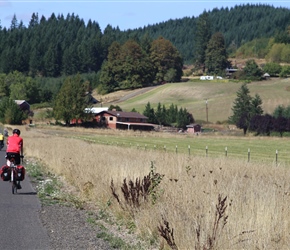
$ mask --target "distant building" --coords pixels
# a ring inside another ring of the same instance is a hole
[[[186,126],[187,128],[187,132],[190,133],[194,134],[195,133],[200,133],[201,131],[201,125],[197,124],[191,124]]]
[[[31,117],[35,116],[34,115],[33,111],[30,110],[30,104],[24,100],[15,100],[15,103],[18,105],[22,112],[26,113],[29,117]],[[23,120],[22,123],[24,124],[28,124],[26,123],[32,124],[32,120],[30,118],[26,120]]]
[[[225,72],[226,70],[226,76],[230,78],[232,74],[238,71],[238,69],[226,68]]]
[[[103,111],[97,114],[96,113],[95,119],[97,122],[101,124],[105,127],[113,129],[142,130],[152,130],[159,125],[146,122],[149,118],[145,116],[136,112],[111,111]]]
[[[30,112],[30,104],[24,100],[15,100],[15,103],[19,106],[22,111],[26,111]]]

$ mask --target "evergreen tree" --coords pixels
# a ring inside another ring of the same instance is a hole
[[[194,61],[196,69],[201,69],[204,73],[205,71],[206,51],[208,43],[210,39],[211,35],[211,26],[209,18],[209,14],[205,11],[198,17],[196,25],[196,32],[194,38],[195,49],[194,52]]]
[[[33,13],[31,19],[29,23],[29,28],[33,28],[36,27],[39,23],[38,13]]]
[[[104,93],[109,93],[114,91],[118,89],[119,87],[119,83],[122,79],[120,74],[119,74],[121,66],[120,55],[121,46],[119,43],[115,42],[110,46],[107,59],[102,65],[100,77],[101,87],[101,91]]]
[[[253,99],[250,95],[250,92],[248,88],[246,83],[245,82],[237,92],[237,97],[234,102],[234,104],[232,108],[233,114],[230,118],[229,116],[229,122],[237,125],[237,127],[243,129],[245,135],[250,125],[250,122],[253,116],[257,115],[261,115],[263,112],[262,107],[261,109],[262,101],[261,99],[257,93]]]
[[[191,114],[189,114],[187,110],[185,109],[187,108],[180,108],[178,112],[177,119],[177,127],[185,129],[187,125],[193,122],[193,118]]]
[[[0,98],[5,97],[9,97],[10,92],[9,89],[9,85],[7,83],[7,75],[2,73],[1,75],[0,73]]]
[[[276,118],[280,117],[284,117],[288,119],[290,119],[290,106],[284,107],[286,106],[280,105],[278,105],[275,109],[273,113],[273,117]]]
[[[140,43],[140,45],[143,51],[147,54],[151,53],[150,52],[151,44],[153,41],[151,37],[149,36],[148,32],[143,36],[142,37]]]
[[[156,120],[159,125],[163,125],[163,119],[164,121],[163,114],[161,105],[160,101],[157,106],[157,108],[155,114]]]
[[[254,99],[253,97],[251,103],[251,107],[250,116],[252,117],[254,115],[262,115],[264,111],[263,112],[262,105],[262,100],[258,94],[255,94]]]
[[[169,109],[167,111],[167,115],[168,123],[171,124],[176,123],[177,119],[178,109],[177,110],[177,105],[175,105],[172,103],[169,107]]]
[[[156,123],[155,111],[154,110],[151,106],[150,102],[148,102],[145,107],[145,110],[143,111],[143,115],[147,117],[148,117],[148,122],[151,123]]]
[[[11,22],[10,29],[12,30],[16,30],[18,27],[19,26],[17,18],[15,14],[14,14]]]
[[[227,54],[225,46],[225,42],[222,33],[219,32],[214,34],[213,35],[208,43],[206,51],[205,64],[208,72],[217,75],[224,75],[225,70],[229,65],[229,63],[227,59]]]
[[[261,78],[263,73],[262,71],[257,64],[254,59],[251,59],[246,61],[246,64],[243,70],[243,74],[240,79],[247,80],[261,80]]]

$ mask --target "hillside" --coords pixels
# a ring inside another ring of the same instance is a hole
[[[96,99],[102,100],[102,106],[118,105],[125,111],[130,111],[134,108],[141,113],[143,112],[147,103],[150,102],[151,106],[156,108],[159,102],[167,107],[173,103],[180,107],[185,108],[190,112],[197,121],[206,121],[206,105],[205,100],[208,99],[208,119],[210,123],[225,122],[232,113],[231,108],[236,97],[236,93],[242,84],[231,82],[227,80],[210,81],[191,80],[187,82],[177,83],[169,83],[155,87],[129,91],[121,91],[102,96],[95,94]],[[263,101],[262,107],[265,113],[271,114],[278,105],[282,105],[286,106],[290,105],[290,79],[285,79],[275,78],[265,81],[253,82],[248,85],[251,97],[258,93]]]
[[[285,31],[289,25],[290,15],[290,10],[286,8],[278,8],[265,4],[248,4],[238,5],[232,8],[227,8],[216,9],[207,12],[208,14],[211,26],[211,33],[220,32],[222,33],[225,39],[226,48],[230,54],[242,45],[257,38],[268,38],[273,37],[279,33]],[[172,42],[180,52],[183,57],[186,64],[189,64],[193,58],[195,49],[195,34],[197,25],[197,21],[200,16],[194,17],[185,17],[181,19],[170,20],[157,24],[133,30],[129,30],[124,33],[129,37],[136,36],[140,38],[147,34],[152,38],[156,38],[162,36]]]
[[[108,53],[108,49],[114,41],[123,44],[130,39],[134,39],[140,42],[145,50],[152,41],[160,36],[170,41],[180,53],[186,65],[192,63],[195,52],[195,42],[198,17],[185,17],[181,19],[172,20],[132,30],[122,31],[118,28],[114,28],[109,25],[102,31],[96,22],[86,24],[83,19],[73,14],[69,15],[65,18],[60,15],[56,17],[53,12],[49,18],[40,20],[33,15],[32,19],[34,24],[27,27],[17,26],[12,29],[0,29],[0,73],[7,73],[17,71],[34,76],[38,75],[55,78],[64,75],[72,75],[78,73],[98,72]],[[244,5],[237,5],[233,8],[226,8],[216,9],[208,12],[210,24],[210,34],[221,32],[225,39],[225,44],[229,53],[233,53],[243,44],[256,38],[269,38],[285,31],[289,25],[290,15],[290,10],[286,8],[277,8],[264,4],[248,4]],[[69,26],[70,32],[66,32]]]

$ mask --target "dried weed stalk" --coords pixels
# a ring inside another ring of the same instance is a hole
[[[178,249],[177,245],[175,244],[174,237],[174,232],[173,228],[171,229],[170,230],[169,223],[169,222],[163,218],[163,224],[165,225],[160,224],[160,226],[158,226],[158,231],[163,238],[164,238],[171,249],[176,250]]]
[[[227,204],[226,206],[227,195],[224,199],[219,193],[218,199],[218,203],[216,204],[216,208],[214,221],[211,233],[208,234],[206,243],[203,243],[201,239],[201,231],[202,227],[201,222],[199,219],[198,224],[196,230],[196,237],[197,241],[195,245],[195,249],[198,250],[208,250],[217,249],[218,243],[218,238],[221,231],[225,226],[227,223],[228,216],[226,214]],[[200,217],[197,218],[200,219]]]
[[[155,172],[154,166],[151,166],[151,172],[146,176],[144,176],[142,180],[140,178],[136,178],[135,183],[131,180],[127,181],[125,177],[122,185],[121,190],[123,194],[124,201],[122,201],[117,193],[112,179],[110,184],[111,191],[113,195],[120,205],[123,210],[128,210],[132,212],[135,210],[140,208],[141,204],[149,201],[149,196],[150,196],[153,204],[155,203],[157,198],[159,197],[158,186],[162,180],[163,176]]]

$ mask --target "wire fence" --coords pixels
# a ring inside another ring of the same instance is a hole
[[[226,147],[222,149],[214,147],[212,150],[209,146],[205,146],[205,148],[195,147],[191,145],[184,146],[180,146],[176,145],[174,147],[170,144],[171,145],[151,144],[131,143],[125,142],[111,141],[99,140],[86,138],[86,139],[78,137],[77,139],[81,139],[95,143],[106,145],[126,147],[135,148],[139,150],[145,150],[149,151],[152,150],[157,151],[155,150],[161,151],[165,153],[186,154],[189,156],[219,157],[244,159],[248,162],[254,162],[261,161],[265,162],[265,161],[273,163],[277,166],[282,163],[286,164],[290,166],[290,155],[286,149],[282,150],[280,155],[278,149],[277,149],[272,152],[252,152],[251,148],[247,148],[244,152],[239,149],[235,149],[230,147]]]

